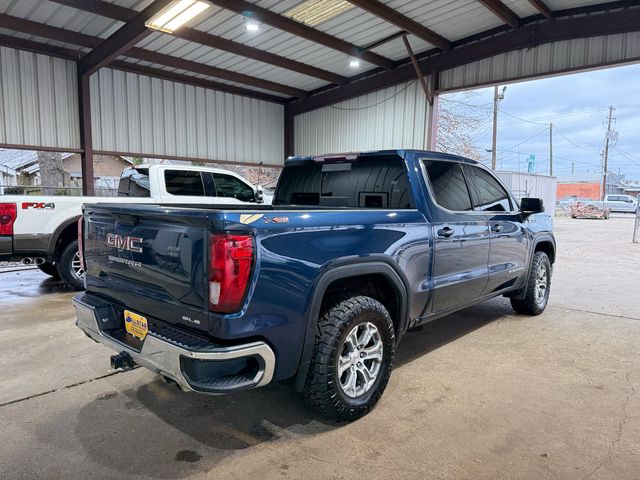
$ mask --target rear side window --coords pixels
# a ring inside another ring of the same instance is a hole
[[[308,163],[286,166],[282,173],[274,204],[285,205],[305,205],[354,208],[405,209],[412,208],[412,199],[404,163],[400,160],[382,160],[362,160],[354,162],[328,163]]]
[[[512,211],[512,206],[509,194],[507,192],[492,175],[483,169],[472,166],[467,167],[473,172],[474,182],[476,189],[478,198],[476,206],[476,210],[485,211],[502,211],[500,212]]]
[[[424,163],[435,201],[440,206],[451,211],[472,211],[472,205],[469,190],[460,164],[453,162],[425,160]]]
[[[205,194],[201,173],[196,171],[174,170],[166,170],[164,174],[166,189],[169,194],[183,196],[204,196]]]
[[[251,202],[255,201],[255,195],[254,191],[250,186],[238,179],[230,175],[214,174],[214,180],[216,192],[216,196],[221,197],[234,198],[241,201],[247,202]]]
[[[148,175],[149,171],[145,168],[130,168],[122,172],[118,187],[118,196],[127,197],[150,197],[149,177]]]

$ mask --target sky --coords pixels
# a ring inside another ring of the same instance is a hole
[[[536,173],[544,174],[549,172],[549,123],[553,122],[553,141],[554,175],[570,174],[572,162],[576,173],[601,173],[601,153],[603,149],[609,105],[614,107],[615,129],[618,133],[618,139],[609,155],[609,171],[619,172],[630,179],[640,179],[640,80],[640,64],[632,65],[516,83],[507,84],[504,98],[499,105],[497,153],[497,169],[526,171],[529,154],[536,154]],[[477,90],[462,101],[478,106],[473,110],[483,117],[483,123],[473,137],[479,150],[483,155],[482,161],[490,163],[492,155],[484,150],[491,150],[493,87]],[[460,100],[462,94],[455,94],[453,98]],[[518,169],[518,151],[521,165]]]

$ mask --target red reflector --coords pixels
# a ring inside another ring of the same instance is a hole
[[[209,284],[209,304],[212,311],[220,313],[233,313],[241,309],[247,291],[254,258],[254,248],[252,235],[216,234],[211,236],[210,243]]]
[[[0,235],[13,235],[13,226],[17,216],[17,208],[15,203],[0,203]]]

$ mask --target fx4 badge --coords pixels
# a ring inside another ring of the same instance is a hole
[[[143,249],[142,246],[143,238],[138,237],[124,236],[116,234],[109,233],[107,235],[106,242],[108,246],[113,247],[120,250],[124,250],[138,253],[142,253]]]
[[[22,205],[22,209],[55,209],[55,204],[50,202],[49,203],[45,202],[23,202]]]

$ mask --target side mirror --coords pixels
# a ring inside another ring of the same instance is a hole
[[[257,203],[263,203],[264,201],[264,196],[263,187],[260,185],[259,185],[255,187],[255,199]]]
[[[522,198],[520,202],[520,209],[522,214],[526,217],[535,214],[544,212],[544,207],[542,198]]]

